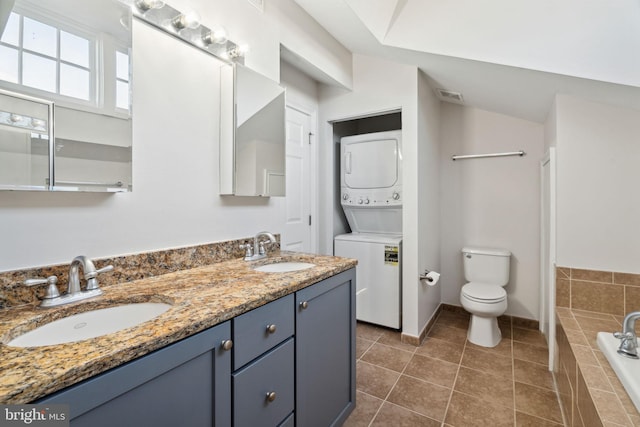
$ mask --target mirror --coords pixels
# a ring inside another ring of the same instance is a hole
[[[36,190],[45,190],[50,171],[49,156],[49,139],[52,132],[53,105],[48,101],[0,90],[0,189],[17,189],[22,188]]]
[[[220,193],[224,195],[249,196],[285,196],[285,89],[270,79],[240,64],[224,65],[221,71],[220,175]]]
[[[3,0],[0,9],[0,89],[14,93],[2,97],[5,106],[22,95],[34,105],[52,105],[54,120],[45,135],[42,131],[32,132],[31,138],[20,137],[23,146],[18,148],[15,133],[27,134],[24,127],[19,133],[16,127],[0,123],[0,164],[9,164],[18,151],[23,158],[14,168],[25,167],[19,174],[0,171],[0,189],[121,192],[131,190],[132,127],[131,102],[131,8],[119,0]],[[24,115],[37,120],[41,117],[2,108],[7,114]],[[41,164],[48,165],[49,171],[44,175]],[[32,169],[35,164],[37,173]]]

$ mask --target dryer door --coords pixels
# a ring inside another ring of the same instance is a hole
[[[344,181],[341,185],[354,189],[390,188],[398,182],[399,174],[398,156],[399,152],[398,139],[388,138],[348,141],[348,138],[343,138],[342,145],[342,176]]]

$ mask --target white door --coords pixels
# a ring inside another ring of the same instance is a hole
[[[281,245],[283,250],[306,252],[312,252],[311,235],[311,224],[313,220],[311,216],[311,144],[311,127],[312,119],[311,115],[293,107],[287,105],[286,110],[286,192],[285,203],[286,215],[285,228],[281,238]]]

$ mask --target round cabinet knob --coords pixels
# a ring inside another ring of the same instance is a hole
[[[266,399],[268,402],[272,402],[275,401],[276,397],[276,393],[273,391],[266,393]]]
[[[221,345],[222,349],[226,351],[232,350],[233,344],[232,340],[224,340]]]
[[[308,307],[308,302],[306,301],[302,301],[304,302],[300,302],[300,304],[299,304],[302,309],[307,309]]]
[[[400,198],[400,194],[397,192],[393,192],[392,197],[395,200],[399,200]]]
[[[358,204],[363,204],[363,199],[359,199],[358,202]]]
[[[349,195],[346,193],[344,193],[342,197],[342,199],[346,201],[347,200],[349,199]]]
[[[371,203],[369,202],[371,201],[367,198],[368,199],[365,199],[364,203],[367,204]]]
[[[272,334],[276,332],[276,325],[274,324],[271,324],[267,325],[266,329],[268,333]]]

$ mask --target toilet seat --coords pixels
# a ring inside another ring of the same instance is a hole
[[[506,291],[500,286],[492,284],[473,282],[469,282],[462,287],[461,292],[464,297],[476,302],[488,304],[499,303],[507,299]]]

